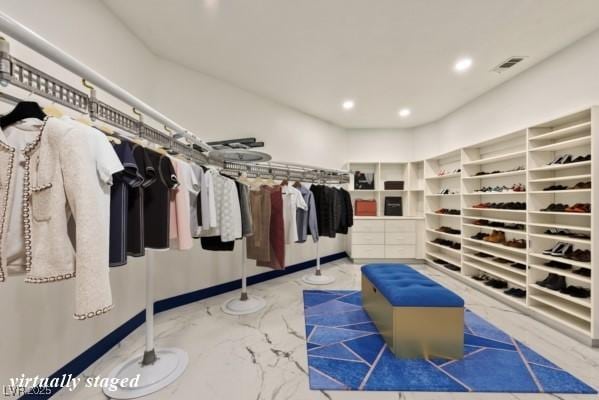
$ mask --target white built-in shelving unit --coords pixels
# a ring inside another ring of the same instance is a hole
[[[350,183],[350,192],[353,202],[358,199],[376,200],[377,206],[376,216],[354,216],[354,226],[349,235],[349,251],[352,258],[356,260],[411,260],[423,258],[424,240],[424,161],[414,162],[350,162],[348,168],[353,173],[357,171],[374,174],[374,190],[360,190],[354,189],[353,174]],[[385,215],[385,199],[389,196],[402,197],[403,216],[391,216]],[[385,181],[404,181],[404,190],[385,190]]]
[[[403,216],[408,217],[423,217],[423,203],[424,183],[423,179],[424,171],[424,161],[418,161],[416,162],[349,162],[348,167],[352,174],[350,182],[349,189],[353,199],[361,199],[376,200],[377,204],[377,217],[388,218],[384,213],[384,209],[385,197],[390,196],[402,197]],[[357,171],[374,174],[374,189],[368,190],[364,190],[354,189],[353,173]],[[404,181],[404,190],[389,190],[385,189],[385,181]]]
[[[424,161],[424,187],[425,235],[425,260],[436,265],[441,261],[459,268],[461,264],[461,249],[452,248],[446,245],[435,243],[436,238],[453,242],[461,245],[461,238],[459,234],[451,234],[443,233],[436,231],[442,226],[460,230],[460,215],[439,213],[441,209],[461,210],[460,184],[461,172],[461,160],[459,151],[453,151]],[[446,270],[450,273],[459,274],[459,271]],[[440,194],[445,189],[449,190],[449,194]]]
[[[542,253],[559,242],[571,243],[575,249],[597,251],[596,235],[599,219],[596,214],[544,210],[551,204],[593,203],[596,191],[589,188],[574,188],[578,182],[591,182],[599,173],[598,163],[594,161],[599,154],[596,137],[599,132],[599,107],[589,109],[435,157],[425,161],[425,199],[426,259],[427,263],[497,298],[555,326],[586,342],[597,345],[599,341],[599,273],[594,271],[593,262],[576,261]],[[564,277],[567,285],[590,289],[590,298],[579,298],[540,286],[536,283],[546,278],[550,273]],[[471,238],[481,232],[490,234],[495,230],[503,231],[506,240],[524,239],[523,248]],[[508,287],[503,289],[494,289],[473,278],[482,275],[507,282]],[[503,208],[479,208],[482,203],[526,203],[525,209]],[[566,164],[550,164],[556,158],[569,154],[574,158],[590,155],[592,159]],[[459,242],[461,246],[460,251],[432,242],[438,238]],[[589,238],[550,234],[549,230],[555,228],[585,235]],[[516,288],[527,291],[523,299],[504,294],[507,288]],[[436,213],[440,208],[456,208],[460,210],[460,216],[440,215]],[[461,230],[461,237],[437,231],[442,225]],[[480,191],[484,188],[512,187],[521,184],[525,190]],[[572,268],[560,269],[546,264],[553,261],[569,264]],[[439,191],[446,187],[460,196],[438,196]],[[439,176],[439,171],[459,169],[460,173]],[[572,272],[583,268],[592,272],[590,277]],[[437,261],[442,260],[460,268],[457,272]],[[557,184],[567,188],[548,189]],[[480,225],[480,220],[486,220],[488,225]],[[501,227],[491,225],[509,224]]]
[[[599,213],[579,213],[545,210],[549,205],[559,203],[571,205],[578,203],[596,204],[597,189],[574,187],[578,182],[592,182],[599,174],[599,139],[599,106],[588,109],[421,161],[398,163],[350,163],[350,170],[372,171],[375,175],[375,189],[370,191],[352,191],[352,197],[376,199],[379,205],[377,217],[363,218],[365,225],[357,227],[358,241],[350,239],[352,256],[356,259],[395,258],[399,255],[412,255],[445,272],[587,343],[599,346],[599,274],[592,258],[589,262],[542,254],[560,242],[570,243],[576,250],[590,250],[592,254],[599,251],[597,236],[599,227]],[[400,195],[404,198],[404,217],[394,219],[424,219],[420,225],[410,223],[404,228],[383,215],[384,197],[392,192],[383,190],[383,180],[405,180],[406,186]],[[590,297],[579,298],[540,286],[536,283],[546,278],[550,273],[565,278],[567,285],[590,289]],[[506,240],[521,240],[522,246],[516,247],[472,238],[480,232],[490,234],[495,230],[503,231]],[[507,282],[507,288],[495,289],[473,278],[483,276]],[[525,207],[493,208],[479,208],[484,203],[524,203]],[[569,154],[573,159],[590,155],[590,159],[566,163],[551,163],[554,159]],[[511,288],[525,290],[527,294],[522,298],[509,296],[503,292]],[[552,228],[588,237],[549,234]],[[546,264],[553,261],[569,264],[572,268],[560,269]],[[392,247],[381,245],[357,244],[370,241],[391,241]],[[459,210],[459,214],[440,214],[441,209]],[[440,232],[441,227],[451,228],[461,233]],[[521,184],[520,190],[496,190],[501,187],[512,188]],[[591,271],[590,276],[574,273],[575,270]],[[402,251],[415,242],[416,250]],[[414,225],[416,230],[414,240],[411,229]],[[480,225],[481,220],[486,220],[488,225]],[[496,188],[490,191],[481,191],[486,188]],[[558,184],[564,187],[550,189]],[[445,188],[449,194],[441,194]]]

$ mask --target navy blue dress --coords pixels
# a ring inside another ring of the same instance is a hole
[[[129,204],[129,197],[130,193],[134,188],[138,188],[143,183],[143,177],[140,175],[138,167],[133,155],[133,149],[131,143],[123,141],[119,144],[113,144],[114,149],[124,167],[123,170],[113,175],[113,184],[111,188],[110,229],[110,238],[109,261],[111,267],[121,266],[127,264],[127,240]]]

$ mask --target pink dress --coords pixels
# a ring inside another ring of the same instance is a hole
[[[180,250],[190,250],[193,246],[193,242],[190,223],[190,195],[189,178],[192,173],[191,166],[183,161],[173,158],[171,158],[178,179],[180,184],[175,190],[171,191],[170,208],[170,226],[169,230],[173,248]]]

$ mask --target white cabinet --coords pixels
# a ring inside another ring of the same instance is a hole
[[[419,243],[423,235],[418,231],[423,229],[423,225],[418,217],[412,218],[408,217],[400,219],[394,218],[374,217],[367,219],[355,219],[353,227],[351,231],[350,242],[350,254],[353,259],[414,259],[419,257],[418,249],[422,246]]]
[[[368,220],[355,220],[352,228],[352,232],[356,233],[369,232],[385,232],[385,221],[381,220],[370,219]]]

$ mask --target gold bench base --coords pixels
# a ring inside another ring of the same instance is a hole
[[[362,275],[362,293],[363,307],[375,324],[390,349],[396,357],[409,359],[424,358],[428,359],[432,358],[463,359],[464,337],[464,307],[393,307],[388,301],[364,275]]]

